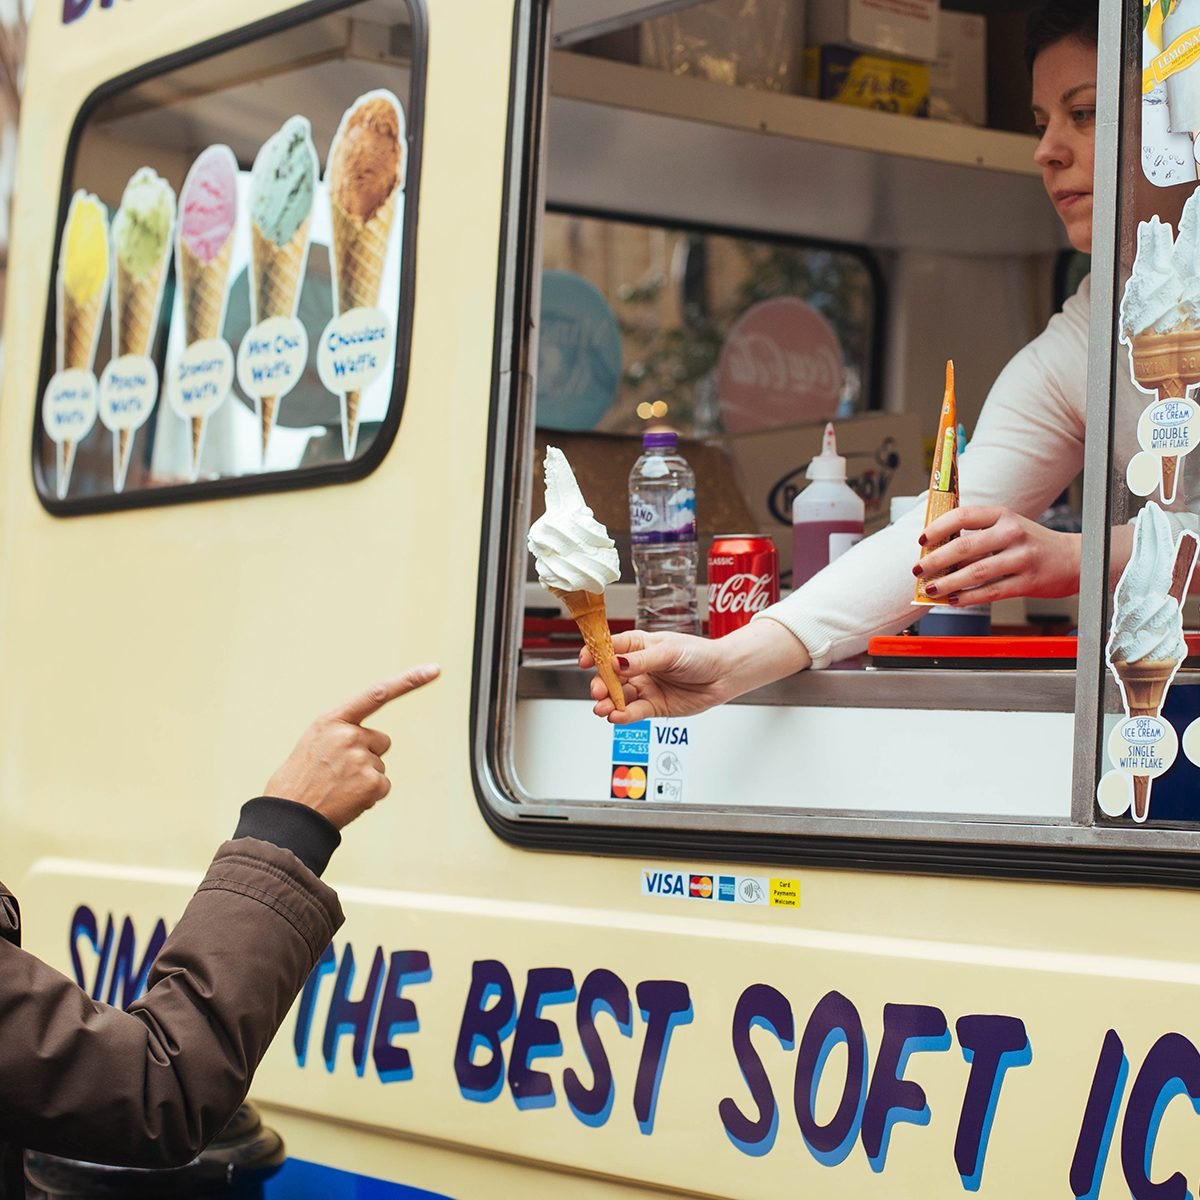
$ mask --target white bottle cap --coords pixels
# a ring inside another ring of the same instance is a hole
[[[837,453],[836,439],[833,423],[828,423],[825,427],[821,454],[812,458],[806,472],[807,479],[815,481],[846,481],[846,459]]]

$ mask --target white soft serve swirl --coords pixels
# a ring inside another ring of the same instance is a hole
[[[1136,256],[1132,273],[1126,287],[1122,302],[1120,318],[1123,335],[1127,340],[1144,333],[1166,333],[1177,327],[1181,321],[1180,303],[1183,291],[1183,282],[1172,264],[1174,245],[1171,226],[1153,216],[1150,221],[1139,224]]]
[[[538,577],[544,587],[564,591],[587,591],[600,594],[620,577],[620,564],[614,541],[586,504],[567,459],[559,449],[548,445],[544,462],[546,511],[530,528],[527,545],[535,558]]]
[[[1167,515],[1153,502],[1148,502],[1137,516],[1132,556],[1121,577],[1115,593],[1115,611],[1108,646],[1108,656],[1111,662],[1138,662],[1144,660],[1180,660],[1186,655],[1180,606],[1170,594],[1176,551],[1176,540]]]

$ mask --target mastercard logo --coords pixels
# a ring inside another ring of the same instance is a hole
[[[612,798],[637,800],[645,796],[647,788],[647,775],[645,767],[619,765],[614,768],[611,785]]]
[[[692,897],[706,899],[711,898],[714,889],[712,876],[704,875],[691,875],[690,880],[690,893]]]

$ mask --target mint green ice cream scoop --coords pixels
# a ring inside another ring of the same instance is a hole
[[[256,158],[252,172],[251,207],[253,221],[264,236],[281,248],[288,244],[311,214],[314,201],[318,164],[309,121],[305,117],[293,116],[264,144]]]

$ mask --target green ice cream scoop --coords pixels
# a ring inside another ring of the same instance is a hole
[[[150,168],[140,168],[127,185],[112,227],[113,244],[118,261],[130,275],[136,278],[146,277],[164,261],[170,241],[175,212],[174,194],[170,186]]]
[[[317,157],[308,120],[295,115],[264,144],[257,157],[253,168],[251,205],[253,221],[264,236],[280,247],[288,244],[311,214],[314,200],[317,171]]]

